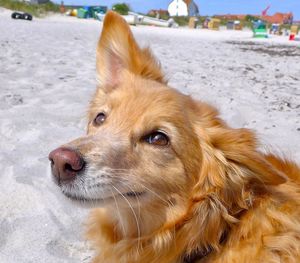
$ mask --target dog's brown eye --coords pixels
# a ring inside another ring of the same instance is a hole
[[[94,125],[98,126],[102,124],[103,124],[104,120],[105,122],[106,116],[103,112],[101,113],[99,113],[94,120]]]
[[[144,137],[144,139],[147,143],[158,146],[165,146],[169,145],[169,139],[167,135],[162,132],[156,131]]]

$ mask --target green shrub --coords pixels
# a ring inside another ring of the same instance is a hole
[[[32,4],[30,3],[13,0],[0,0],[0,6],[9,9],[17,11],[26,12],[31,14],[34,16],[38,17],[44,15],[48,12],[59,12],[59,5],[50,2],[43,4]]]
[[[189,22],[189,17],[185,16],[176,16],[172,17],[176,23],[180,26],[187,26]]]
[[[113,10],[118,13],[122,15],[128,15],[128,13],[130,10],[129,4],[128,6],[126,3],[116,3],[118,4],[114,4],[112,7],[112,11]]]

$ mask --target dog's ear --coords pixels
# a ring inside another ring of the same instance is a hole
[[[280,171],[273,165],[269,161],[263,153],[259,152],[257,140],[254,133],[248,129],[233,129],[229,127],[218,117],[219,113],[215,108],[206,104],[193,101],[191,104],[196,117],[195,126],[199,139],[203,154],[203,160],[200,178],[200,186],[202,181],[207,179],[208,185],[221,186],[228,179],[235,181],[241,180],[245,182],[269,185],[277,185],[286,182],[287,178],[285,174]],[[231,174],[233,178],[228,178]],[[237,176],[242,177],[244,178],[237,178]]]
[[[247,129],[234,129],[226,128],[219,132],[214,136],[213,141],[214,147],[221,150],[228,162],[236,165],[249,171],[249,179],[248,177],[250,183],[262,183],[266,185],[276,185],[280,184],[285,183],[287,179],[286,175],[277,169],[269,162],[267,160],[264,155],[257,150],[256,139],[253,132]]]
[[[97,48],[97,72],[100,86],[107,89],[111,89],[117,86],[121,80],[122,72],[126,70],[136,75],[138,75],[144,78],[154,80],[165,84],[164,76],[161,71],[159,63],[155,59],[149,49],[141,49],[136,42],[126,21],[119,15],[112,11],[109,11],[105,16],[102,33]]]

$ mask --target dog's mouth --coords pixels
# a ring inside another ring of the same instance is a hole
[[[144,194],[146,193],[144,192],[139,192],[132,191],[125,193],[125,196],[130,197],[138,197],[143,195]]]
[[[146,193],[145,191],[139,191],[141,192],[135,191],[133,191],[122,193],[121,192],[114,195],[113,194],[109,196],[96,198],[90,198],[78,195],[74,195],[67,192],[63,191],[63,194],[67,197],[73,201],[81,202],[86,203],[91,203],[106,202],[110,200],[122,199],[126,200],[126,198],[134,199],[138,200],[138,198],[143,196],[147,194]]]

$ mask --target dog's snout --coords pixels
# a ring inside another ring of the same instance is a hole
[[[85,163],[83,159],[80,155],[80,154],[75,151],[71,149],[61,147],[56,149],[49,154],[49,160],[51,161],[52,171],[53,175],[60,181],[64,181],[74,179],[78,173],[84,169]]]

